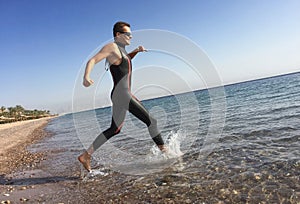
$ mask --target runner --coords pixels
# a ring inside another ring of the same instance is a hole
[[[142,104],[131,92],[131,78],[132,68],[131,59],[134,58],[137,53],[146,51],[144,47],[140,46],[127,55],[127,53],[124,46],[130,45],[130,41],[132,37],[129,23],[123,22],[117,22],[114,26],[113,30],[114,42],[107,44],[93,57],[87,63],[83,80],[83,86],[88,87],[94,83],[92,79],[90,79],[90,74],[95,64],[106,58],[110,65],[109,67],[114,83],[113,89],[111,93],[112,107],[112,117],[111,126],[97,137],[89,148],[82,154],[78,158],[86,170],[91,171],[90,160],[91,162],[91,155],[103,144],[112,137],[120,132],[126,115],[126,111],[128,111],[147,125],[151,137],[161,151],[166,152],[166,147],[157,126],[157,122],[148,112]]]

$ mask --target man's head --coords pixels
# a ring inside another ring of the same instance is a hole
[[[130,44],[130,40],[132,37],[130,28],[130,24],[129,23],[118,21],[120,22],[115,23],[113,29],[113,35],[115,39],[115,41],[117,41],[125,45],[129,45]]]

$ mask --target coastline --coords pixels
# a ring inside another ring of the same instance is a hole
[[[0,171],[0,175],[11,173],[21,166],[26,165],[35,165],[32,163],[37,163],[40,159],[41,161],[44,153],[31,153],[26,149],[28,145],[32,144],[43,138],[50,133],[45,132],[44,129],[48,123],[53,117],[48,117],[44,118],[27,121],[23,121],[5,124],[0,124],[0,138],[1,142],[0,157],[0,164],[1,162]]]
[[[108,175],[88,176],[81,178],[80,165],[76,157],[67,157],[68,154],[80,155],[79,149],[72,150],[64,148],[58,144],[57,148],[32,155],[33,160],[24,160],[21,166],[15,167],[6,174],[0,176],[0,203],[7,203],[113,203],[216,203],[220,204],[227,203],[277,203],[282,202],[299,204],[299,162],[295,160],[283,161],[275,161],[260,164],[258,169],[253,170],[257,161],[254,154],[243,158],[243,152],[235,150],[234,155],[229,155],[223,150],[210,155],[204,160],[198,160],[200,152],[192,155],[186,154],[171,166],[157,173],[137,176],[120,173],[104,168],[103,171],[109,173]],[[44,138],[48,134],[44,129],[48,121],[40,123],[17,125],[13,128],[19,129],[24,133],[25,129],[32,126],[36,127],[27,138],[29,142],[24,144],[25,151],[27,146]],[[223,154],[227,155],[231,160],[224,161],[219,157]],[[65,161],[55,163],[58,157],[63,157]],[[11,127],[4,130],[9,131]],[[237,167],[236,162],[241,165]],[[17,150],[11,153],[16,154]],[[190,166],[186,166],[188,161]],[[98,169],[103,166],[98,165]],[[55,165],[48,164],[53,162]]]
[[[52,191],[47,185],[36,188],[35,185],[26,185],[26,178],[31,178],[34,174],[38,173],[39,165],[43,160],[46,160],[47,152],[37,152],[33,153],[27,150],[27,147],[38,142],[42,139],[51,135],[50,133],[45,131],[45,128],[51,119],[56,117],[46,117],[32,120],[3,124],[0,125],[0,138],[1,142],[0,157],[0,199],[1,203],[21,203],[33,200],[31,198],[44,193]],[[14,180],[19,181],[20,184],[14,184]]]
[[[32,152],[26,149],[31,145],[37,143],[47,137],[51,137],[51,132],[45,131],[45,128],[53,117],[49,117],[28,121],[23,121],[0,125],[0,138],[2,149],[0,149],[0,203],[3,204],[26,203],[63,203],[67,200],[67,203],[85,203],[84,199],[77,188],[80,183],[80,171],[77,160],[74,160],[74,164],[69,168],[73,169],[65,175],[50,173],[44,163],[45,161],[53,159],[52,151]]]

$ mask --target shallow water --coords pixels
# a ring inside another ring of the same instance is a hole
[[[133,192],[136,187],[142,188],[146,183],[153,183],[157,186],[168,186],[176,196],[179,192],[185,199],[215,202],[222,201],[243,203],[247,202],[254,203],[264,201],[268,203],[295,203],[300,202],[300,178],[300,73],[299,73],[225,86],[223,98],[220,90],[205,90],[173,96],[144,101],[144,105],[157,118],[164,139],[169,141],[169,146],[176,156],[167,157],[159,152],[154,146],[145,126],[128,113],[122,132],[103,145],[93,156],[93,164],[96,170],[110,174],[104,178],[112,176],[123,178],[121,174],[136,179],[136,185],[131,187]],[[48,171],[55,174],[70,172],[76,167],[70,168],[84,147],[88,147],[96,136],[110,125],[111,112],[110,108],[106,108],[61,116],[50,122],[47,129],[55,135],[33,146],[31,151],[41,151],[48,150],[51,154],[53,159],[46,161]],[[120,191],[118,185],[127,181],[115,179],[111,185],[115,187],[116,192]],[[103,179],[104,175],[93,175],[92,181],[96,182],[97,178]],[[152,193],[160,189],[151,188]],[[180,150],[183,154],[179,158]]]

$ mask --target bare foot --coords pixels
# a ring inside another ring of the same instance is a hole
[[[85,152],[79,156],[78,159],[82,164],[87,171],[90,172],[91,170],[91,164],[90,166],[91,160],[91,155],[87,152]]]
[[[168,150],[166,146],[164,145],[158,145],[158,147],[162,152],[166,153]]]

